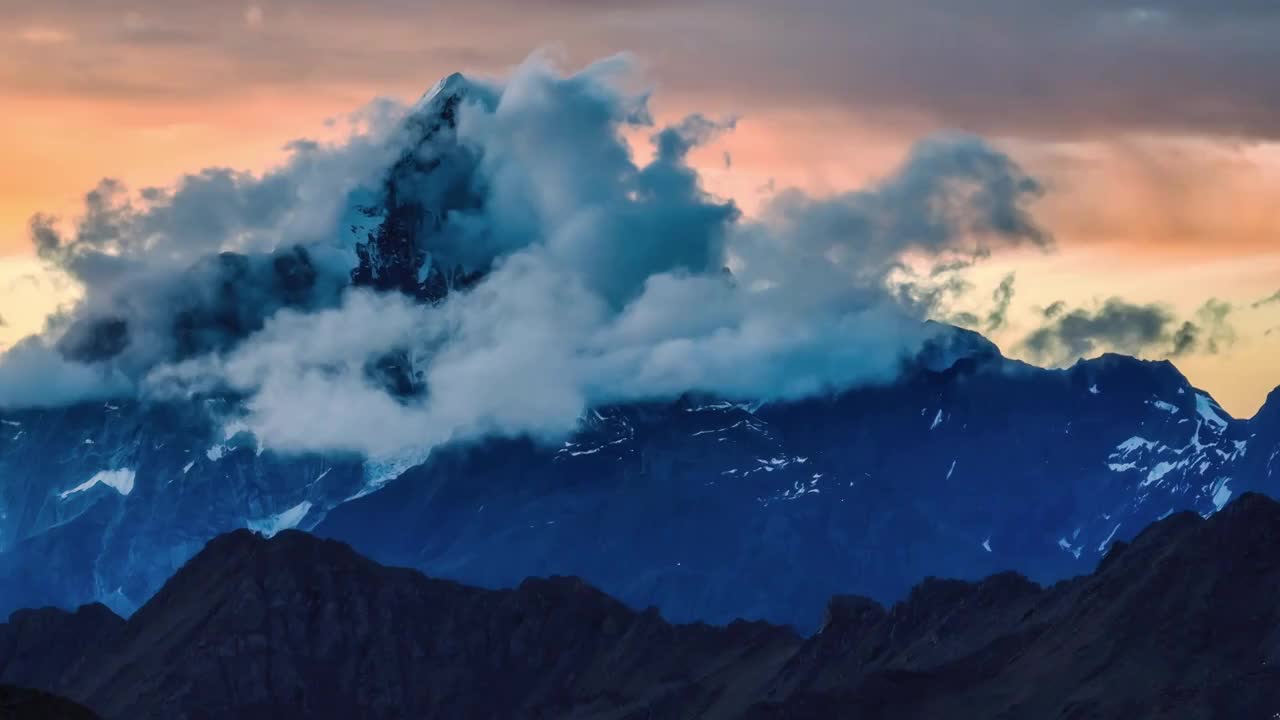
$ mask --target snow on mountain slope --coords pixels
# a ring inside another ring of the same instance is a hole
[[[1280,448],[1280,434],[1261,434],[1215,410],[1223,424],[1195,423],[1198,394],[1171,365],[1109,355],[1062,371],[1040,370],[1001,359],[963,360],[943,373],[924,370],[895,385],[803,402],[749,406],[712,400],[685,400],[670,406],[602,408],[584,420],[583,430],[557,449],[504,440],[442,451],[377,493],[334,509],[315,531],[344,540],[377,558],[495,587],[538,573],[578,573],[637,606],[653,604],[680,620],[762,617],[813,628],[826,595],[845,589],[892,601],[925,576],[975,577],[1011,568],[1047,582],[1087,571],[1118,541],[1176,509],[1212,515],[1231,497],[1250,489],[1276,492],[1274,482],[1251,463],[1250,445]],[[1172,414],[1150,402],[1154,398],[1181,408]]]

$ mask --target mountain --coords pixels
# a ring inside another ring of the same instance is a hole
[[[1269,717],[1280,709],[1280,605],[1280,503],[1248,493],[1209,519],[1181,512],[1147,527],[1130,543],[1115,543],[1093,573],[1045,588],[1011,572],[974,582],[928,579],[890,608],[858,596],[832,598],[821,631],[805,639],[784,627],[741,621],[722,627],[669,624],[653,609],[637,612],[575,578],[528,579],[512,590],[485,590],[376,564],[342,544],[287,530],[270,539],[242,530],[214,539],[126,622],[99,605],[77,611],[23,611],[0,627],[0,680],[38,687],[78,699],[107,718],[412,717],[533,718],[1128,718]]]
[[[37,691],[0,685],[0,720],[96,720],[96,716],[86,708],[61,698]]]
[[[370,463],[347,455],[283,455],[266,448],[234,422],[236,398],[211,396],[190,404],[117,400],[52,409],[0,411],[0,613],[23,607],[101,602],[123,616],[134,612],[210,538],[241,527],[271,533],[295,527],[347,542],[376,560],[486,587],[512,586],[530,574],[580,576],[633,607],[657,606],[672,620],[725,622],[743,616],[814,629],[831,594],[851,591],[892,603],[929,575],[974,579],[1011,568],[1043,583],[1077,575],[1156,518],[1185,509],[1207,516],[1247,490],[1276,494],[1280,463],[1280,392],[1251,421],[1232,418],[1170,365],[1109,354],[1060,371],[1037,368],[1009,359],[979,334],[934,326],[933,338],[892,383],[802,401],[769,403],[690,396],[665,401],[592,409],[559,448],[520,439],[493,439]],[[425,96],[405,123],[406,149],[387,170],[384,183],[350,217],[356,258],[349,283],[433,304],[482,277],[488,269],[428,251],[445,215],[478,202],[468,178],[477,159],[452,137],[457,109],[465,96],[484,102],[483,90],[454,75]],[[331,301],[305,251],[286,251],[252,261],[220,256],[200,270],[216,278],[218,304],[183,312],[175,332],[181,357],[221,347],[263,325],[265,310],[249,300],[266,294],[286,309]],[[369,379],[406,398],[426,391],[407,363],[393,353],[367,367]],[[92,355],[115,348],[120,333],[109,320],[82,350]]]
[[[792,631],[759,623],[739,623],[728,629],[669,625],[654,611],[638,613],[574,578],[529,579],[514,590],[490,591],[425,577],[414,571],[380,566],[338,543],[287,530],[270,539],[242,530],[215,539],[125,623],[100,605],[69,613],[51,610],[17,613],[0,631],[0,677],[81,697],[108,718],[187,717],[224,718],[311,717],[620,717],[651,704],[697,702],[733,715],[743,711],[751,681],[771,674],[800,641]],[[695,684],[715,682],[715,691]]]
[[[441,450],[376,493],[336,507],[313,530],[346,541],[377,559],[490,586],[511,584],[530,572],[579,574],[635,606],[656,605],[678,621],[757,617],[813,628],[829,595],[851,589],[887,602],[895,600],[926,575],[977,578],[1012,567],[1044,583],[1081,573],[1105,554],[1113,541],[1129,539],[1148,523],[1178,510],[1213,513],[1234,495],[1249,490],[1276,492],[1274,460],[1280,446],[1275,424],[1233,420],[1170,365],[1108,355],[1059,372],[1034,368],[996,356],[963,359],[941,372],[921,367],[893,385],[794,403],[753,406],[687,398],[673,405],[599,409],[562,448],[545,449],[523,441],[495,441]]]

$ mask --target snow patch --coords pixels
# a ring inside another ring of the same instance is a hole
[[[983,549],[989,553],[993,552],[990,545],[990,536],[983,541],[982,545]]]
[[[1157,445],[1156,441],[1150,441],[1138,436],[1133,436],[1116,447],[1121,453],[1123,457],[1134,451],[1140,449],[1151,450]]]
[[[1212,500],[1216,511],[1220,511],[1225,506],[1232,496],[1233,492],[1225,486],[1232,478],[1223,478],[1218,483],[1213,495]]]
[[[304,501],[284,511],[260,520],[251,520],[247,522],[248,528],[260,533],[266,537],[271,537],[283,530],[295,528],[306,517],[313,505],[310,501]]]
[[[1196,393],[1196,405],[1197,413],[1204,419],[1206,423],[1213,427],[1219,432],[1225,429],[1229,423],[1218,414],[1221,409],[1214,401],[1204,394]]]
[[[953,460],[948,471],[946,475],[946,479],[948,480],[951,478],[954,471],[956,467],[957,461]]]
[[[190,461],[184,466],[183,470],[183,474],[188,474],[193,467],[196,461]]]
[[[1094,384],[1089,387],[1089,392],[1094,395],[1099,395],[1100,391],[1097,384]]]
[[[1162,400],[1148,401],[1152,405],[1156,408],[1164,411],[1170,414],[1176,414],[1180,411],[1178,407]]]
[[[1150,470],[1146,478],[1140,485],[1141,488],[1159,481],[1171,471],[1179,467],[1184,463],[1171,463],[1163,460]]]
[[[733,403],[721,401],[721,402],[700,406],[693,408],[686,408],[685,412],[692,413],[696,412],[717,411],[724,411],[734,409],[738,409],[748,413],[753,414],[762,406],[763,402],[745,403]]]
[[[1118,523],[1107,537],[1098,547],[1098,552],[1103,553],[1108,545],[1114,537],[1118,530],[1121,525],[1122,524]]]
[[[1071,543],[1064,537],[1059,539],[1058,546],[1065,551],[1073,555],[1076,559],[1080,558],[1083,546],[1073,547]]]
[[[73,489],[60,493],[59,497],[64,500],[71,495],[85,491],[99,484],[105,485],[115,490],[122,496],[128,496],[134,488],[135,476],[135,471],[128,469],[99,471],[88,480]]]
[[[346,501],[354,500],[376,492],[411,468],[423,464],[427,459],[430,453],[430,449],[418,449],[385,459],[366,461],[364,468],[365,484],[363,488],[354,495],[346,499]]]
[[[939,409],[931,425],[930,430],[936,429],[943,422],[944,414],[942,409]]]

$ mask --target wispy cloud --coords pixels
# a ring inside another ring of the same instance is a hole
[[[1194,353],[1217,354],[1231,346],[1238,337],[1230,321],[1233,305],[1211,298],[1199,308],[1192,319],[1180,320],[1173,310],[1164,305],[1132,303],[1118,297],[1111,297],[1095,308],[1067,308],[1065,303],[1054,303],[1041,312],[1045,322],[1020,341],[1015,349],[1041,362],[1052,364],[1064,364],[1105,351],[1162,357],[1183,357]]]
[[[18,36],[21,40],[32,45],[56,45],[68,42],[73,39],[73,35],[67,31],[51,27],[27,27],[18,32]]]
[[[1258,309],[1268,305],[1280,303],[1280,290],[1275,293],[1252,303],[1251,307],[1254,309]]]

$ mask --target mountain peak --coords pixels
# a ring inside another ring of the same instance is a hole
[[[415,110],[428,107],[439,98],[448,98],[452,96],[459,96],[467,94],[473,86],[470,80],[460,72],[454,72],[438,81],[435,85],[424,94],[415,105]]]
[[[980,333],[970,330],[928,319],[924,325],[929,334],[915,360],[925,368],[934,372],[941,372],[949,369],[962,360],[970,360],[977,363],[1003,358],[1002,354],[997,345]]]
[[[356,239],[357,266],[351,273],[352,284],[382,291],[395,291],[425,302],[439,302],[454,288],[465,287],[475,282],[486,268],[462,268],[455,259],[439,256],[439,248],[432,245],[452,212],[477,207],[482,201],[473,188],[473,174],[478,160],[473,152],[456,141],[458,112],[464,100],[492,103],[492,98],[459,72],[442,79],[420,99],[403,123],[409,141],[403,153],[387,171],[376,205],[361,210],[368,220],[355,229],[360,234]]]
[[[1280,387],[1277,387],[1269,393],[1263,404],[1255,415],[1254,420],[1258,422],[1280,426]]]

